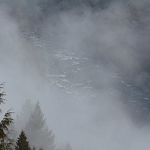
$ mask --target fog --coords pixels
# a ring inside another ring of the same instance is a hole
[[[84,150],[92,150],[139,150],[150,147],[149,141],[150,135],[149,129],[150,117],[150,96],[149,91],[150,87],[149,56],[150,19],[149,14],[150,2],[147,0],[129,0],[125,2],[116,0],[102,1],[93,1],[87,0],[79,1],[70,1],[66,0],[57,2],[52,0],[24,0],[4,1],[0,0],[0,7],[0,81],[5,83],[5,90],[7,94],[8,104],[8,108],[12,108],[17,113],[21,111],[22,105],[26,99],[30,99],[34,101],[39,101],[50,129],[54,131],[58,143],[62,143],[67,142],[71,144],[73,149]]]

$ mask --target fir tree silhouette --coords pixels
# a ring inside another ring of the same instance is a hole
[[[30,145],[29,147],[29,143],[25,134],[23,130],[19,136],[18,141],[17,139],[15,150],[31,150]]]

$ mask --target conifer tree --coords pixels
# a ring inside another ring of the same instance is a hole
[[[48,150],[55,150],[55,146],[54,135],[52,132],[53,131],[49,131],[46,125],[46,123],[44,117],[44,116],[40,107],[40,105],[41,104],[37,103],[34,110],[33,109],[33,113],[32,113],[28,123],[27,122],[26,128],[25,130],[29,139],[31,143],[31,146],[35,146],[38,149],[43,148],[41,149]]]
[[[30,117],[35,106],[35,103],[34,103],[30,100],[29,99],[25,101],[21,109],[21,113],[20,111],[18,115],[17,113],[17,116],[15,120],[15,126],[19,132],[20,133],[22,129],[24,129],[25,128],[27,123],[28,123]]]
[[[4,114],[4,116],[0,122],[0,150],[12,150],[13,142],[13,141],[9,136],[9,128],[13,122],[13,120],[11,116],[11,112],[9,110],[8,112]],[[2,89],[3,89],[3,87],[1,83],[0,85],[0,104],[3,104],[5,100],[4,97],[5,94]],[[0,111],[2,112],[1,108]]]
[[[31,150],[30,145],[29,147],[29,143],[25,134],[23,130],[19,136],[18,141],[17,139],[15,150]]]

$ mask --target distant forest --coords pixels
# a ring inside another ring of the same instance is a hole
[[[15,118],[12,117],[12,116],[14,112],[8,110],[7,112],[3,113],[2,109],[0,109],[1,111],[0,132],[0,150],[70,150],[72,149],[70,145],[68,144],[62,145],[61,147],[56,144],[55,140],[55,136],[51,129],[49,130],[46,124],[46,122],[39,103],[38,101],[36,104],[32,104],[32,102],[28,100],[25,103],[20,114]],[[0,105],[6,104],[5,103],[5,97],[6,93],[4,91],[3,84],[1,84],[0,87]]]

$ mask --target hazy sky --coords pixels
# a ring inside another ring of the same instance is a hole
[[[149,129],[150,107],[150,97],[148,92],[150,87],[149,56],[150,19],[149,14],[150,2],[147,0],[142,1],[136,0],[129,0],[125,2],[117,0],[101,1],[90,1],[86,0],[80,1],[70,1],[66,0],[57,2],[53,0],[24,0],[4,1],[0,0],[0,7],[0,81],[5,83],[5,90],[7,94],[8,106],[17,112],[21,111],[22,104],[27,98],[35,101],[39,100],[47,121],[49,128],[53,130],[59,143],[67,142],[71,144],[74,150],[93,150],[140,150],[150,146],[149,142],[150,134]]]

